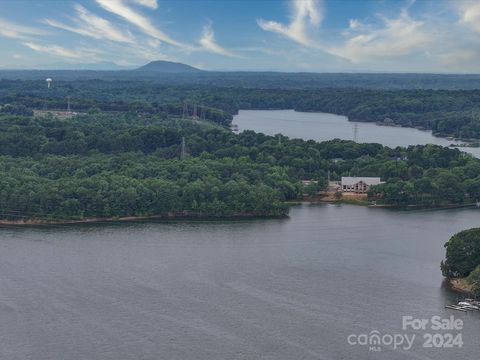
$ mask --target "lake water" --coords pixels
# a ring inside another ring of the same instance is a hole
[[[402,212],[347,205],[304,205],[291,208],[291,218],[247,221],[204,221],[46,227],[42,228],[1,228],[0,233],[0,360],[126,359],[142,360],[309,359],[477,359],[480,352],[480,316],[443,309],[445,304],[455,301],[456,295],[443,288],[439,264],[444,255],[443,244],[454,232],[479,225],[479,210]],[[424,332],[405,332],[418,335],[411,350],[395,350],[384,345],[381,352],[373,352],[364,347],[348,345],[347,339],[350,334],[367,334],[374,330],[387,334],[402,334],[402,316],[421,318],[456,316],[464,322],[463,337],[464,347],[460,349],[442,349],[422,348]]]
[[[358,142],[371,143],[380,143],[390,147],[403,146],[432,143],[448,147],[451,143],[459,143],[458,141],[450,140],[433,136],[431,131],[422,131],[417,129],[386,126],[378,126],[374,123],[356,122],[350,122],[345,116],[323,113],[316,113],[296,112],[292,110],[241,110],[238,115],[234,117],[233,123],[239,126],[240,131],[248,129],[264,133],[268,135],[282,134],[292,138],[300,138],[324,141],[336,138],[347,140],[352,140],[356,138]],[[465,148],[460,149],[470,153],[480,158],[480,148]]]

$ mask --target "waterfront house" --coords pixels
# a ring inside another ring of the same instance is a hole
[[[341,177],[341,188],[343,192],[367,193],[371,186],[378,185],[383,183],[379,177]]]

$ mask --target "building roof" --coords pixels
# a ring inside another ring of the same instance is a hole
[[[341,180],[341,184],[344,185],[353,185],[361,181],[366,184],[369,185],[378,185],[382,183],[381,178],[379,177],[342,177]]]

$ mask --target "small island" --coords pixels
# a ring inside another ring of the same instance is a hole
[[[467,229],[456,234],[445,244],[446,252],[446,259],[441,264],[442,273],[446,278],[453,290],[465,293],[476,297],[480,296],[480,228]]]

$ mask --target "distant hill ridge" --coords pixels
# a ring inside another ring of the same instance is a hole
[[[153,61],[135,70],[140,71],[145,71],[167,73],[184,73],[203,72],[199,69],[186,64],[176,62],[172,62],[168,61],[159,60],[157,61]]]

